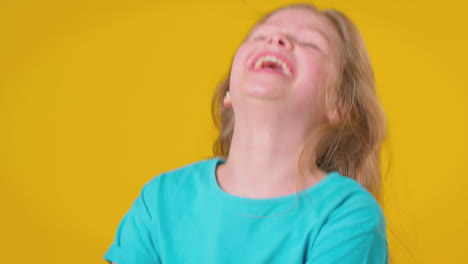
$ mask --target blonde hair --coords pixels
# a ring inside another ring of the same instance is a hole
[[[312,171],[316,166],[327,172],[336,171],[357,181],[378,199],[381,191],[380,150],[386,134],[386,125],[383,111],[376,94],[374,75],[363,39],[357,27],[341,12],[331,9],[319,10],[310,4],[297,4],[276,9],[259,20],[253,28],[263,23],[273,14],[281,10],[293,8],[305,9],[322,16],[327,19],[334,28],[339,37],[339,43],[333,43],[336,52],[333,66],[338,75],[334,75],[328,72],[324,88],[327,113],[335,112],[339,118],[336,122],[325,123],[319,133],[320,139],[315,148],[308,140],[304,144],[298,164],[299,168],[304,168]],[[214,155],[227,159],[234,128],[234,114],[232,108],[225,107],[223,103],[224,97],[229,88],[229,76],[221,82],[215,91],[212,101],[212,113],[215,124],[219,130],[219,134],[213,146]]]

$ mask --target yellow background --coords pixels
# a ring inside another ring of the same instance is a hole
[[[112,241],[118,224],[145,182],[161,172],[210,156],[215,132],[210,118],[210,100],[214,87],[227,71],[232,55],[249,28],[261,13],[289,2],[276,0],[176,1],[122,1],[112,0],[90,1],[0,1],[0,254],[2,263],[104,263],[102,257]],[[468,142],[467,138],[468,42],[467,1],[422,1],[322,0],[314,2],[320,7],[337,8],[350,16],[363,33],[374,65],[379,93],[389,120],[389,156],[386,150],[384,161],[391,166],[385,180],[385,210],[389,227],[388,234],[393,263],[462,263],[468,251]]]

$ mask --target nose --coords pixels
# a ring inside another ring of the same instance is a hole
[[[281,33],[272,33],[274,34],[270,34],[267,40],[267,43],[273,45],[277,45],[282,47],[288,50],[292,49],[293,46],[291,40],[285,35]]]

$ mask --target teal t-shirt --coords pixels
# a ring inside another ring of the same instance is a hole
[[[228,264],[232,263],[253,264],[293,264],[298,263],[329,264],[333,263],[346,264],[355,264],[368,263],[377,264],[388,263],[388,252],[385,227],[385,218],[379,205],[372,195],[353,179],[343,176],[336,172],[332,172],[316,184],[300,193],[271,199],[252,199],[239,197],[227,193],[219,187],[215,174],[216,166],[224,161],[218,158],[213,158],[195,163],[163,174],[153,179],[145,185],[141,193],[119,225],[115,240],[105,255],[106,260],[120,264],[145,264],[149,263],[180,264]]]

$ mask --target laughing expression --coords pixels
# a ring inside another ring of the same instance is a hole
[[[321,15],[308,10],[297,8],[279,10],[252,30],[244,43],[239,47],[233,60],[230,81],[230,92],[234,109],[248,98],[256,98],[260,101],[281,101],[283,105],[289,105],[290,109],[295,111],[318,112],[322,99],[319,92],[321,83],[324,79],[328,69],[328,65],[333,62],[331,42],[337,36],[335,30],[328,20]]]

